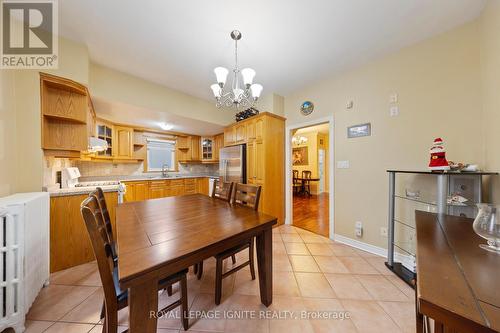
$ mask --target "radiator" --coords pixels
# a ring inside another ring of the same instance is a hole
[[[14,329],[15,333],[20,333],[24,331],[25,316],[39,292],[49,281],[49,197],[48,193],[21,193],[0,199],[0,332],[8,328]]]

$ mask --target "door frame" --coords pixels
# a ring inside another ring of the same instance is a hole
[[[334,151],[334,118],[333,115],[320,118],[296,123],[286,126],[285,141],[285,146],[286,152],[285,157],[285,184],[286,188],[285,193],[286,206],[285,217],[285,224],[289,225],[293,225],[293,206],[292,202],[293,198],[293,192],[291,179],[292,177],[292,152],[292,138],[291,131],[305,127],[328,123],[329,125],[329,143],[328,152],[329,194],[329,238],[333,240],[335,235],[334,226],[335,228],[334,219],[334,180],[335,176],[334,171],[335,160]]]

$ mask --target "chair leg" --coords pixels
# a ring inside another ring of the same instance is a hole
[[[252,280],[255,280],[256,277],[255,276],[254,257],[254,239],[253,237],[250,241],[249,252],[249,257],[250,265],[249,263]]]
[[[116,308],[114,312],[113,310],[106,309],[106,315],[104,321],[103,328],[103,332],[110,333],[117,333],[118,329],[118,312]]]
[[[173,292],[172,287],[172,285],[168,285],[170,286],[167,286],[166,291],[167,289],[167,294],[168,296],[172,296]]]
[[[215,280],[216,278],[215,293],[215,305],[219,305],[221,301],[222,289],[222,274],[223,260],[218,258],[217,257],[216,266],[216,275]]]
[[[232,258],[232,263],[233,265],[236,264],[236,258],[234,254],[230,257]]]
[[[198,264],[194,264],[193,267],[193,273],[196,275],[198,271]]]
[[[187,280],[186,275],[183,275],[183,276],[180,282],[181,286],[181,307],[182,313],[181,315],[183,327],[185,331],[188,330],[189,326],[188,321],[188,305],[187,284]]]
[[[202,276],[203,272],[203,261],[202,261],[196,265],[198,266],[197,270],[197,279],[200,280]]]

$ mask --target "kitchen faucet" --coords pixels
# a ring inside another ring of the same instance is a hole
[[[168,175],[168,171],[169,167],[168,164],[163,164],[162,167],[162,177],[167,177]]]

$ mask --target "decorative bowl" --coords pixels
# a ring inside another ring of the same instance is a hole
[[[482,244],[479,246],[483,249],[493,252],[500,253],[500,205],[482,204],[477,205],[479,211],[473,223],[473,230],[481,237],[487,240],[487,244]]]

